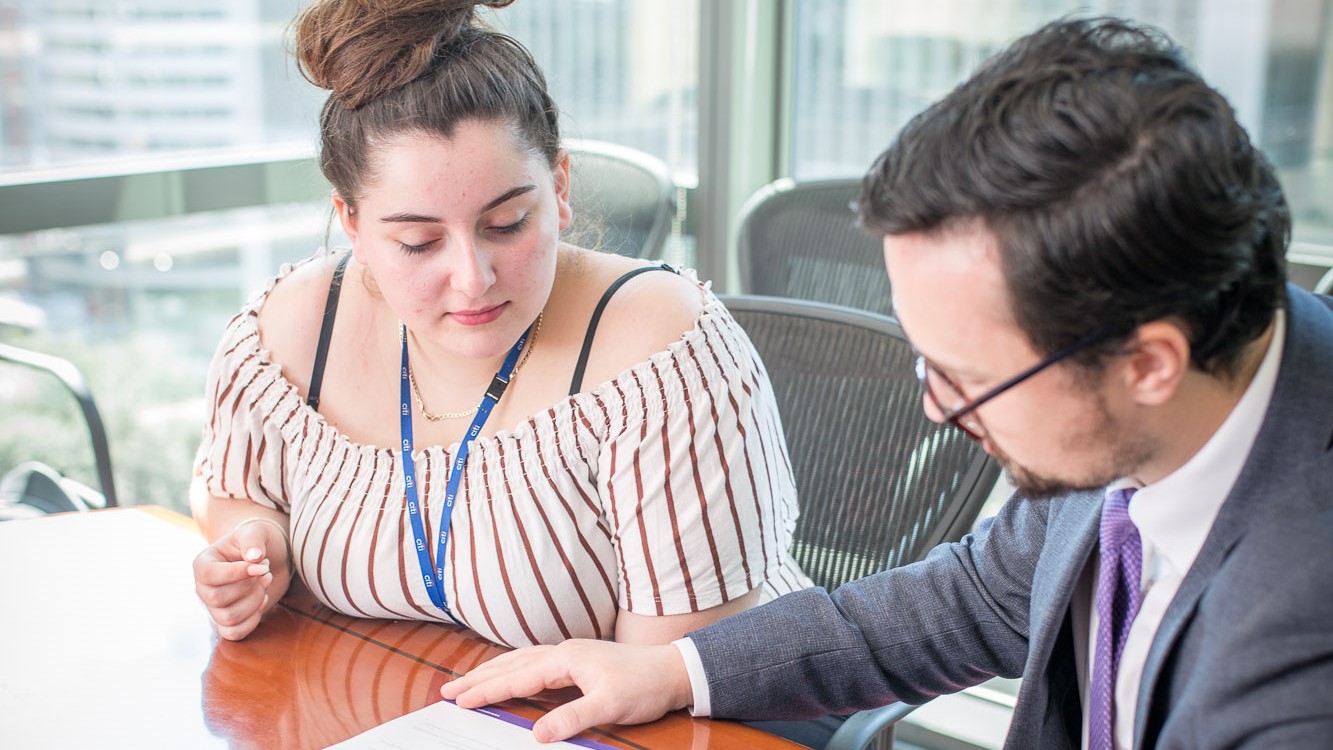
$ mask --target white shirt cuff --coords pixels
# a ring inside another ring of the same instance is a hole
[[[693,717],[709,717],[711,713],[711,702],[707,678],[697,649],[692,640],[686,637],[671,642],[680,652],[683,659],[691,687],[693,704],[687,708]]]

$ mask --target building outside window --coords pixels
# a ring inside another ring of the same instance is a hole
[[[202,407],[204,370],[226,319],[283,264],[306,256],[323,243],[329,228],[328,202],[314,167],[282,179],[308,188],[265,193],[278,172],[313,155],[317,115],[324,94],[300,78],[285,49],[287,26],[302,0],[0,0],[0,340],[66,356],[82,365],[107,416],[122,498],[182,508]],[[784,22],[770,39],[742,23],[730,43],[750,56],[758,48],[776,49],[780,67],[749,85],[779,89],[777,114],[756,121],[780,134],[779,174],[801,180],[861,174],[908,118],[945,93],[1004,43],[1048,20],[1073,12],[1114,12],[1161,25],[1186,46],[1195,64],[1228,95],[1253,136],[1281,171],[1296,221],[1292,274],[1309,286],[1333,260],[1333,5],[1329,0],[1101,0],[1082,3],[1059,0],[784,0],[778,4]],[[684,190],[697,182],[700,124],[700,18],[709,7],[697,0],[521,0],[494,15],[494,22],[529,47],[548,76],[566,137],[612,141],[664,159]],[[0,370],[0,408],[8,415],[0,439],[0,474],[24,458],[42,458],[92,482],[91,461],[78,417],[58,389],[7,368]],[[14,200],[53,185],[59,197],[20,212]],[[104,177],[117,186],[87,199],[79,186]]]

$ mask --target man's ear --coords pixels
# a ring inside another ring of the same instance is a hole
[[[572,208],[570,204],[571,185],[569,156],[567,151],[562,151],[559,162],[552,168],[552,173],[559,218],[559,228],[563,231],[571,225],[573,218]]]
[[[348,204],[336,189],[332,194],[332,202],[344,232],[351,242],[353,254],[358,262],[364,263],[364,258],[361,257],[358,239],[357,224],[358,216],[354,208]]]
[[[1135,401],[1143,405],[1159,405],[1167,402],[1173,397],[1191,366],[1191,348],[1187,334],[1178,324],[1160,319],[1140,326],[1134,339],[1128,343],[1132,347],[1124,371],[1125,383],[1132,391]]]

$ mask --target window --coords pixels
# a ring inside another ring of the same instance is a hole
[[[131,0],[114,4],[84,0],[0,0],[0,340],[73,359],[83,370],[104,413],[121,501],[183,508],[202,417],[205,370],[227,319],[284,264],[307,256],[323,243],[329,223],[327,189],[312,162],[318,111],[325,94],[301,78],[284,47],[284,33],[302,0],[198,0],[184,7],[176,0]],[[655,154],[689,183],[696,172],[697,0],[525,0],[491,15],[495,24],[528,45],[549,79],[566,137],[613,141]],[[0,474],[27,458],[46,460],[89,484],[96,484],[82,423],[65,393],[27,378],[0,389],[0,409],[9,415],[0,442]]]
[[[697,74],[698,0],[524,0],[497,12],[497,25],[525,45],[545,72],[553,98],[562,111],[562,137],[602,140],[637,148],[664,160],[678,176],[677,181],[693,182],[697,167]]]
[[[1328,0],[1240,0],[1226,4],[1192,0],[1066,2],[1057,0],[1004,0],[984,3],[971,0],[889,4],[868,0],[796,0],[794,12],[793,81],[789,110],[792,174],[797,180],[861,174],[911,116],[946,93],[1000,46],[1046,22],[1073,12],[1121,14],[1161,26],[1184,47],[1203,76],[1227,96],[1252,137],[1278,169],[1294,214],[1295,240],[1291,255],[1298,280],[1317,271],[1300,269],[1299,264],[1333,265],[1333,211],[1326,197],[1333,193],[1333,11]]]

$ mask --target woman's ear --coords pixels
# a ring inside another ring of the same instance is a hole
[[[361,257],[358,239],[357,224],[358,217],[355,208],[346,202],[336,189],[332,194],[332,202],[344,232],[351,242],[353,254],[358,262],[364,263],[364,259]]]
[[[1145,405],[1159,405],[1167,402],[1173,397],[1189,369],[1191,362],[1191,348],[1187,333],[1174,322],[1159,320],[1139,326],[1125,370],[1125,378],[1136,402]]]
[[[563,231],[571,225],[573,218],[572,208],[570,204],[571,187],[569,153],[562,150],[559,161],[552,169],[553,180],[560,222],[558,227]]]

